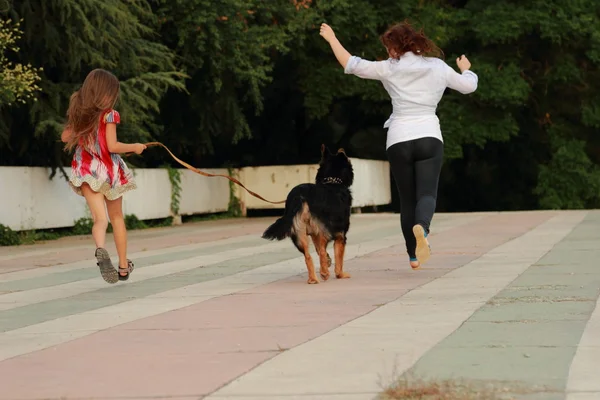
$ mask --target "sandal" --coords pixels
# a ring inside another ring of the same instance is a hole
[[[123,268],[119,266],[118,279],[118,280],[122,281],[126,281],[128,280],[131,273],[134,269],[134,265],[132,261],[128,259],[128,261],[127,259],[128,264],[127,268]],[[123,272],[126,272],[126,275],[122,275]]]
[[[102,278],[108,283],[113,284],[119,280],[117,272],[113,265],[107,250],[103,248],[97,248],[95,252],[95,256],[97,260],[97,265],[100,270]]]

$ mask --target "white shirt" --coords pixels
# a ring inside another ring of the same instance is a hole
[[[352,55],[345,68],[345,73],[368,79],[380,80],[391,98],[393,109],[393,113],[385,123],[383,128],[388,128],[386,149],[397,143],[425,137],[434,137],[443,142],[439,121],[436,112],[437,106],[446,88],[450,88],[464,94],[469,94],[476,90],[478,82],[478,76],[469,70],[459,74],[441,59],[421,56],[408,51],[397,60],[391,58],[384,61],[368,61]]]

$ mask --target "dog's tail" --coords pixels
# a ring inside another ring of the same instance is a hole
[[[292,227],[293,219],[286,216],[288,215],[284,215],[284,216],[275,221],[273,224],[266,229],[262,236],[262,238],[270,240],[282,240],[289,236]]]
[[[283,216],[275,221],[272,225],[267,228],[261,237],[269,240],[282,240],[291,235],[292,228],[296,214],[302,210],[302,199],[291,197],[293,198],[288,198]]]

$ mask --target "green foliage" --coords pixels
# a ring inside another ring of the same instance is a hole
[[[15,232],[9,227],[0,224],[0,246],[11,246],[18,245],[22,242],[17,232]]]
[[[171,185],[171,211],[173,216],[179,215],[180,204],[181,192],[181,171],[182,170],[170,167],[166,167]]]
[[[191,78],[187,83],[187,89],[191,95],[171,94],[164,103],[163,116],[169,127],[165,139],[171,141],[175,150],[196,157],[213,153],[215,149],[214,140],[230,145],[253,136],[249,120],[264,111],[264,86],[271,82],[275,59],[290,51],[288,44],[295,39],[293,35],[300,28],[295,21],[299,13],[292,2],[266,2],[259,0],[224,0],[217,2],[209,0],[161,0],[155,10],[161,21],[161,32],[166,44],[180,55],[181,66]],[[188,154],[186,150],[191,144],[195,148]]]
[[[8,60],[7,55],[8,51],[16,53],[20,51],[17,42],[22,37],[22,32],[19,28],[19,23],[11,24],[10,21],[5,21],[0,19],[0,106],[5,105],[11,105],[15,102],[24,103],[29,99],[37,100],[34,96],[41,88],[36,84],[41,80],[39,73],[43,69],[33,68],[30,64],[24,65],[19,63],[14,64]]]
[[[73,227],[67,228],[40,230],[32,230],[17,232],[12,231],[10,228],[0,224],[0,246],[8,246],[33,244],[42,241],[56,240],[60,238],[72,236],[84,236],[91,235],[93,224],[92,218],[81,218],[76,220]],[[128,231],[172,226],[173,217],[162,219],[143,221],[133,214],[129,214],[125,216],[125,224]],[[112,225],[109,223],[107,230],[108,234],[113,232]]]
[[[385,131],[382,127],[392,108],[382,84],[346,75],[317,31],[321,22],[329,23],[344,46],[353,54],[372,60],[387,58],[378,36],[392,23],[408,18],[444,49],[446,62],[456,69],[455,58],[466,53],[480,79],[478,90],[468,97],[448,90],[437,110],[444,136],[446,161],[440,183],[439,211],[588,207],[600,204],[597,170],[600,156],[600,1],[531,0],[526,2],[511,0],[409,0],[386,2],[371,0],[292,0],[266,2],[257,0],[128,0],[58,0],[52,1],[14,0],[7,16],[16,21],[23,18],[23,43],[14,60],[25,65],[43,65],[41,86],[43,93],[36,103],[0,110],[0,156],[4,164],[60,166],[70,161],[55,139],[62,128],[68,97],[93,67],[111,68],[123,82],[123,94],[118,108],[124,118],[118,134],[125,141],[155,139],[166,143],[180,158],[203,167],[310,163],[318,161],[320,143],[344,147],[351,156],[385,159]],[[163,152],[148,151],[135,162],[156,168],[170,161]],[[178,211],[179,197],[173,196],[172,209]],[[229,210],[236,214],[240,204],[231,203]]]
[[[241,217],[242,213],[241,203],[240,202],[236,195],[236,186],[233,181],[229,181],[230,195],[230,200],[228,206],[227,217]],[[228,168],[228,174],[236,179],[235,172],[232,168]]]
[[[30,245],[42,241],[56,240],[65,235],[51,229],[49,230],[44,230],[40,231],[36,230],[31,230],[19,232],[20,243],[18,244],[25,245]]]
[[[552,137],[552,144],[553,153],[550,162],[540,167],[538,186],[537,186],[534,193],[540,196],[539,202],[541,207],[547,209],[574,209],[595,208],[599,206],[600,180],[600,167],[594,165],[586,153],[584,141],[558,137]]]
[[[25,63],[43,66],[41,87],[44,94],[36,103],[22,107],[17,111],[4,109],[0,111],[4,124],[0,125],[0,155],[7,164],[18,164],[59,166],[69,158],[62,151],[62,145],[57,139],[62,129],[70,95],[79,87],[89,72],[96,67],[110,69],[121,81],[121,98],[117,106],[122,116],[122,124],[119,129],[119,139],[125,141],[146,141],[163,130],[156,117],[159,110],[159,101],[168,88],[184,89],[183,79],[185,75],[174,67],[174,53],[158,41],[154,31],[158,22],[146,0],[61,0],[40,2],[36,0],[14,0],[8,14],[14,19],[22,19],[25,40],[18,57]]]
[[[73,227],[71,231],[73,235],[86,235],[91,234],[92,229],[93,225],[93,220],[90,218],[81,218],[77,220],[76,220]]]
[[[126,229],[129,230],[135,230],[146,229],[150,227],[144,222],[145,221],[139,220],[138,216],[132,214],[129,214],[125,216],[125,221]]]

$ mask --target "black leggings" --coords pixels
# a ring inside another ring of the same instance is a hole
[[[416,241],[412,229],[414,225],[419,224],[429,233],[430,224],[435,210],[439,177],[443,160],[444,147],[441,141],[432,137],[426,137],[392,145],[387,151],[391,169],[399,193],[401,208],[401,225],[409,257],[415,257]]]

